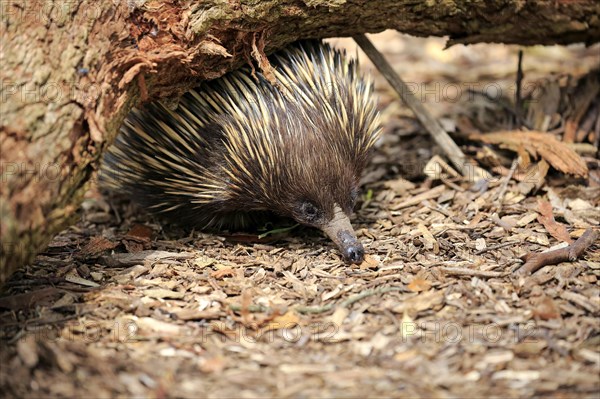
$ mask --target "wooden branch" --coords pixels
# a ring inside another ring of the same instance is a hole
[[[568,261],[573,262],[579,258],[585,251],[589,247],[598,239],[598,232],[590,228],[586,230],[582,236],[573,243],[566,247],[550,251],[533,254],[527,254],[525,259],[526,263],[517,271],[518,274],[523,275],[530,275],[544,266],[549,265],[555,265],[559,263]]]
[[[482,178],[487,174],[483,171],[467,158],[461,150],[442,127],[436,119],[434,119],[424,106],[414,95],[406,84],[395,72],[391,66],[365,35],[354,35],[354,39],[361,48],[367,55],[408,107],[413,111],[417,118],[448,157],[455,167],[461,171],[462,175],[472,181],[476,181]]]

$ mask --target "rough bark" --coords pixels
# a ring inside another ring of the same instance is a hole
[[[72,221],[83,193],[103,151],[113,139],[124,116],[132,106],[150,99],[175,97],[204,79],[212,79],[252,59],[262,66],[266,54],[300,38],[343,36],[392,28],[415,35],[449,35],[451,43],[498,42],[528,44],[591,42],[600,37],[600,3],[596,0],[501,0],[493,2],[466,0],[443,1],[277,0],[214,0],[210,1],[136,0],[105,2],[65,0],[61,1],[0,1],[1,64],[0,108],[0,163],[2,180],[0,195],[1,236],[0,283],[19,266],[30,261],[37,251],[44,247],[53,235]]]

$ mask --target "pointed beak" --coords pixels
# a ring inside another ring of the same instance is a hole
[[[359,264],[363,262],[365,253],[362,244],[359,242],[351,225],[348,216],[343,212],[339,206],[336,206],[334,212],[334,217],[325,225],[321,228],[330,238],[334,242],[341,252],[345,261],[348,263]]]

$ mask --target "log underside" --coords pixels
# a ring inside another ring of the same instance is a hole
[[[592,43],[600,38],[600,3],[596,0],[505,0],[493,2],[458,0],[444,2],[331,0],[202,1],[181,3],[175,1],[75,2],[30,1],[5,1],[0,5],[2,48],[0,131],[2,185],[0,189],[1,244],[0,265],[0,284],[19,266],[30,261],[54,235],[72,221],[83,194],[103,152],[114,138],[124,117],[133,106],[148,100],[175,98],[204,79],[213,79],[249,61],[254,61],[260,68],[268,68],[265,55],[301,38],[320,38],[381,31],[390,28],[418,36],[450,36],[450,43],[502,42],[527,45],[546,44]]]

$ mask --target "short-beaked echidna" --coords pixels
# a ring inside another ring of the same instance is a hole
[[[245,67],[202,85],[184,95],[174,110],[157,102],[133,110],[128,116],[115,143],[108,151],[101,172],[101,184],[108,189],[126,194],[135,202],[170,222],[202,229],[251,222],[255,215],[270,212],[295,219],[299,223],[321,229],[335,242],[347,262],[360,263],[364,258],[364,250],[349,221],[357,196],[359,179],[381,129],[374,101],[371,81],[360,76],[356,61],[346,59],[343,53],[317,41],[303,41],[291,46],[269,57],[278,84],[271,84],[264,76]]]

